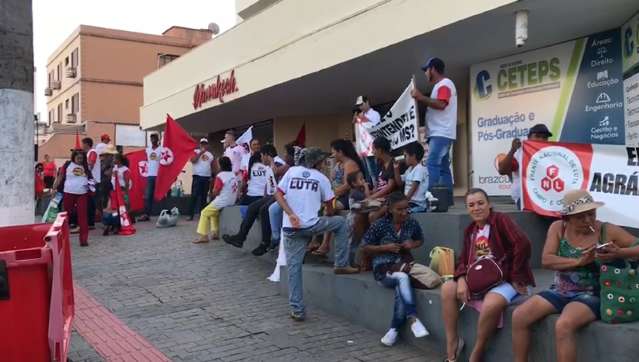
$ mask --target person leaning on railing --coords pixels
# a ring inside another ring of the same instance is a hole
[[[446,282],[442,288],[442,314],[445,326],[447,345],[447,362],[457,361],[464,346],[464,340],[458,335],[457,323],[460,311],[467,305],[479,311],[477,337],[469,361],[474,362],[481,361],[488,340],[503,323],[503,312],[518,295],[528,295],[528,286],[534,285],[534,278],[530,267],[531,243],[521,229],[507,215],[493,211],[488,197],[485,191],[478,188],[468,190],[465,198],[466,206],[472,222],[465,230],[462,250],[453,280]],[[471,271],[476,279],[477,274],[487,269],[470,268],[475,263],[487,258],[493,259],[503,272],[503,278],[495,280],[494,286],[483,294],[471,290],[471,285],[467,280]]]
[[[619,226],[598,221],[596,209],[604,205],[600,202],[595,202],[590,194],[583,190],[575,190],[566,193],[563,199],[562,220],[555,221],[549,228],[542,255],[543,268],[555,270],[554,281],[550,288],[531,298],[517,308],[513,314],[513,344],[515,360],[519,362],[527,361],[530,344],[530,328],[536,322],[551,314],[560,314],[555,326],[557,360],[561,362],[576,361],[577,353],[575,334],[579,329],[600,318],[600,298],[599,263],[639,257],[639,240]],[[596,247],[609,242],[608,246]]]

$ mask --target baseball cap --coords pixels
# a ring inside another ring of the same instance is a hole
[[[529,137],[533,134],[547,135],[548,137],[552,137],[552,133],[549,130],[546,125],[542,124],[537,124],[535,125],[529,129],[528,136]]]
[[[202,143],[207,143],[208,145],[208,139],[206,138],[201,138],[199,142]]]
[[[355,106],[357,106],[357,107],[361,105],[367,101],[368,101],[368,97],[363,95],[361,95],[357,97],[355,102]]]
[[[304,154],[304,163],[307,168],[312,168],[320,162],[327,158],[330,154],[321,150],[320,148],[316,147],[310,147],[305,149]]]
[[[440,73],[443,73],[445,68],[445,64],[440,58],[434,57],[430,57],[424,64],[421,68],[422,71],[426,71],[428,69],[432,67]]]

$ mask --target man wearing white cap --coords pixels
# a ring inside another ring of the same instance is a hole
[[[372,181],[374,186],[376,186],[375,178],[377,174],[377,164],[374,157],[372,144],[374,139],[369,133],[374,127],[380,123],[381,117],[379,113],[372,108],[371,109],[369,98],[364,95],[356,97],[353,121],[356,128],[356,149],[360,156],[364,159],[367,169],[369,179]]]
[[[206,204],[208,192],[210,187],[214,158],[212,154],[209,150],[208,138],[200,138],[200,147],[194,151],[194,155],[191,159],[193,173],[190,206],[190,214],[187,220],[193,220],[195,214],[200,212]]]

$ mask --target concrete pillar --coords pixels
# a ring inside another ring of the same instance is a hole
[[[34,137],[33,86],[34,82],[32,0],[0,0],[0,226],[34,223]]]

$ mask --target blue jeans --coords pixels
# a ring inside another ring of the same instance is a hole
[[[450,150],[454,141],[454,140],[443,137],[435,136],[429,138],[428,144],[429,146],[429,152],[427,162],[429,189],[435,186],[442,185],[446,186],[448,189],[449,199],[452,205],[453,201],[453,184],[450,157]]]
[[[313,226],[303,229],[296,229],[284,228],[284,239],[287,263],[288,275],[289,304],[293,312],[298,313],[303,315],[305,311],[303,300],[303,294],[302,267],[307,245],[314,235],[329,232],[334,232],[335,250],[335,267],[343,267],[348,266],[349,250],[349,241],[347,237],[346,222],[343,216],[332,216],[328,217],[320,217],[320,220]]]
[[[393,317],[391,324],[391,328],[399,330],[408,317],[412,317],[416,316],[416,307],[413,292],[408,274],[401,272],[393,272],[392,274],[388,274],[382,279],[379,282],[383,287],[395,289],[395,296]]]
[[[271,228],[271,234],[272,246],[278,245],[280,240],[280,232],[282,227],[283,221],[283,210],[278,202],[274,202],[269,208],[268,213],[269,211],[269,217]]]
[[[147,179],[147,183],[145,192],[144,196],[145,202],[145,206],[144,210],[146,215],[150,216],[152,212],[154,195],[156,180],[156,176],[148,176]]]
[[[365,178],[372,184],[374,189],[377,185],[377,177],[379,172],[376,158],[373,156],[363,157],[363,159],[366,169],[361,171],[365,172]]]
[[[191,194],[190,203],[190,216],[194,217],[195,214],[200,212],[207,204],[207,198],[211,180],[210,177],[206,177],[195,175],[193,175],[192,182]]]

